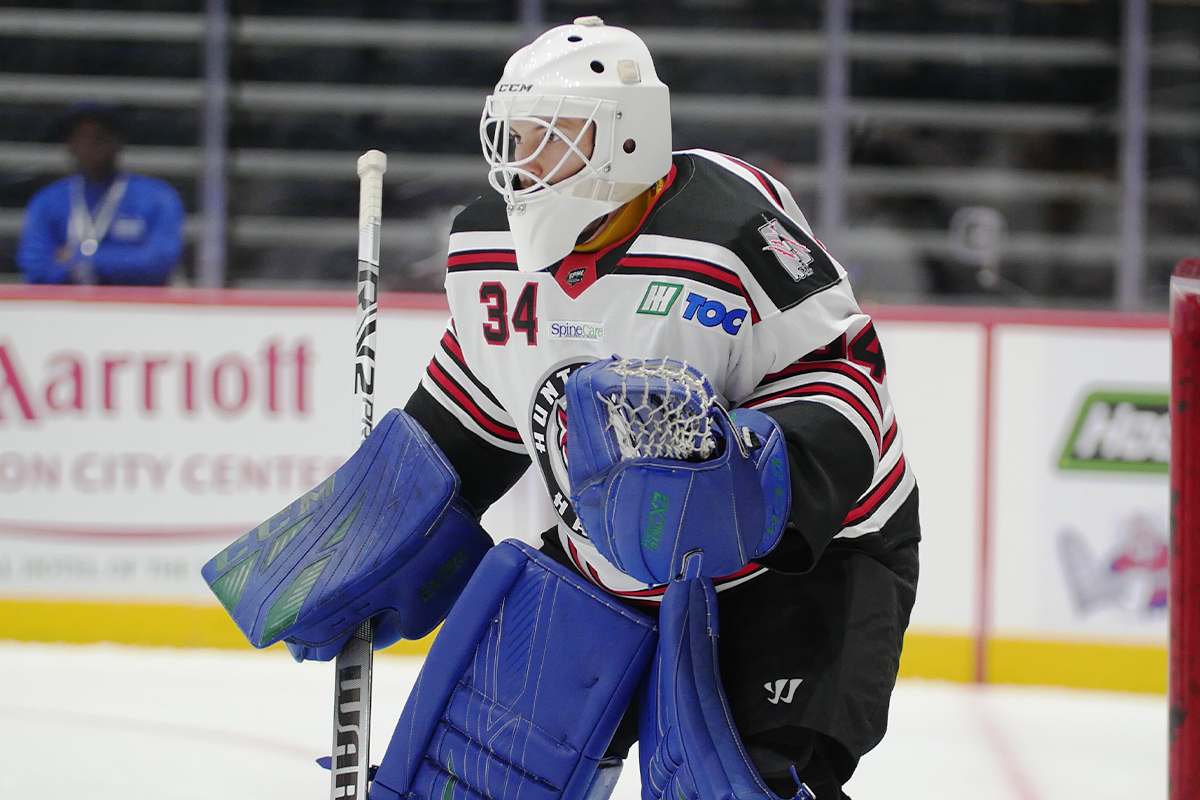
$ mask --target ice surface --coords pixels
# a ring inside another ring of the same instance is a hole
[[[320,799],[328,797],[328,775],[313,759],[328,752],[332,710],[332,665],[294,663],[284,651],[246,652],[0,642],[0,798],[119,800],[140,796],[159,800],[227,798]],[[901,681],[893,698],[891,729],[883,743],[865,758],[847,790],[857,800],[1128,800],[1160,800],[1166,797],[1166,701],[1161,696],[1007,687],[976,688],[940,682]],[[373,719],[373,760],[378,762],[421,663],[417,658],[377,657]],[[637,800],[636,761],[630,761],[613,800]]]

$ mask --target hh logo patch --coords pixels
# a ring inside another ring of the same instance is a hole
[[[801,244],[779,223],[778,219],[772,219],[757,229],[767,243],[763,250],[772,253],[794,281],[798,282],[814,274],[812,266],[815,260],[811,253],[810,249]]]
[[[681,284],[658,282],[651,282],[637,310],[638,314],[644,314],[664,316],[668,314],[674,303],[681,293],[683,288]]]

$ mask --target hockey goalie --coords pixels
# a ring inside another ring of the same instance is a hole
[[[752,164],[710,150],[673,151],[669,94],[639,36],[590,16],[550,30],[512,56],[484,108],[479,131],[492,189],[457,215],[450,239],[446,285],[452,320],[405,409],[392,411],[337,474],[222,552],[204,569],[211,586],[256,647],[283,640],[298,659],[331,659],[365,619],[374,623],[377,647],[424,635],[444,620],[369,790],[372,800],[606,800],[635,740],[644,799],[845,798],[842,786],[883,735],[918,575],[918,494],[891,405],[883,351],[870,317],[859,309],[844,270],[818,241],[785,185]],[[537,548],[508,540],[494,546],[477,519],[532,465],[559,517]]]

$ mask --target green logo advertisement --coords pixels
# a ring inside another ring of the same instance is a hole
[[[1167,474],[1170,454],[1170,422],[1168,394],[1115,391],[1094,391],[1086,396],[1078,412],[1072,429],[1058,462],[1059,468],[1065,470],[1089,470]]]

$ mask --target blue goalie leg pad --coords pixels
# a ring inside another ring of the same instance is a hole
[[[718,617],[716,593],[709,579],[700,577],[673,583],[667,589],[659,612],[660,642],[639,708],[639,749],[641,764],[642,800],[730,800],[746,798],[778,800],[760,778],[744,748],[734,724],[720,680],[717,651]],[[815,800],[810,790],[798,781],[798,791],[792,800]]]
[[[620,720],[649,665],[657,638],[653,621],[602,592],[566,568],[522,543],[508,540],[489,552],[439,632],[397,725],[370,792],[370,800],[583,800],[595,789],[597,770]],[[610,772],[598,779],[602,786],[614,774]]]
[[[385,647],[402,638],[420,639],[443,620],[492,541],[457,495],[458,478],[450,464],[420,425],[398,408],[386,414],[355,454],[327,480],[220,552],[202,568],[203,577],[252,645],[262,648],[284,639],[296,660],[328,660],[334,657],[362,621],[375,619],[375,648]]]

